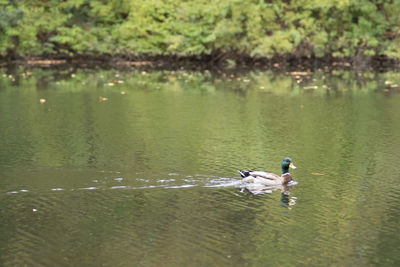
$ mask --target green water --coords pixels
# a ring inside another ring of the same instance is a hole
[[[48,70],[18,68],[12,71],[0,68],[0,266],[313,266],[394,266],[400,264],[400,192],[400,74],[395,72],[380,73],[344,71],[300,73],[246,72],[220,72],[84,70]],[[290,196],[282,195],[279,190],[261,196],[239,191],[240,179],[235,170],[244,168],[280,172],[280,162],[284,156],[290,156],[298,168],[291,173],[298,184],[291,187]]]

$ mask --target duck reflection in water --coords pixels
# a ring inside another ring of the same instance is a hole
[[[271,186],[268,187],[264,186],[262,187],[253,185],[251,186],[247,185],[242,187],[241,188],[240,192],[244,193],[246,192],[250,193],[254,195],[265,194],[271,194],[271,193],[280,189],[281,191],[281,206],[289,209],[296,204],[297,197],[290,197],[291,185]]]
[[[297,197],[289,197],[290,195],[291,186],[288,186],[284,185],[283,187],[282,185],[281,198],[281,203],[282,207],[289,208],[290,210],[292,205],[293,207],[296,203]]]

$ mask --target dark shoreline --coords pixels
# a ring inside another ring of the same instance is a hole
[[[33,56],[13,58],[7,57],[0,57],[0,67],[15,66],[53,68],[62,68],[72,66],[79,68],[105,68],[128,69],[140,69],[173,70],[181,69],[194,70],[217,69],[278,69],[291,70],[340,69],[350,69],[363,71],[368,70],[382,71],[390,69],[400,70],[400,60],[385,58],[387,57],[372,57],[360,59],[354,58],[316,58],[285,56],[277,56],[270,59],[264,58],[253,58],[245,56],[233,56],[231,57],[210,55],[196,56],[150,56],[146,55],[138,56],[121,55],[117,56],[105,55],[48,55],[44,56]]]

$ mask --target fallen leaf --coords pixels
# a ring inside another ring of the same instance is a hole
[[[121,91],[120,93],[121,95],[125,95],[127,93],[125,91]]]
[[[42,98],[39,100],[41,104],[45,103],[46,101],[46,99]]]
[[[326,174],[320,173],[312,173],[312,175],[324,175]]]
[[[99,99],[102,103],[102,101],[106,101],[109,99],[105,97],[101,97],[100,95]]]
[[[305,76],[311,74],[308,72],[294,71],[295,72],[290,72],[291,75],[296,76]]]

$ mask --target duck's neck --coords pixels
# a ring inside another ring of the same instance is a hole
[[[282,175],[286,173],[289,173],[289,169],[284,167],[282,167]]]

